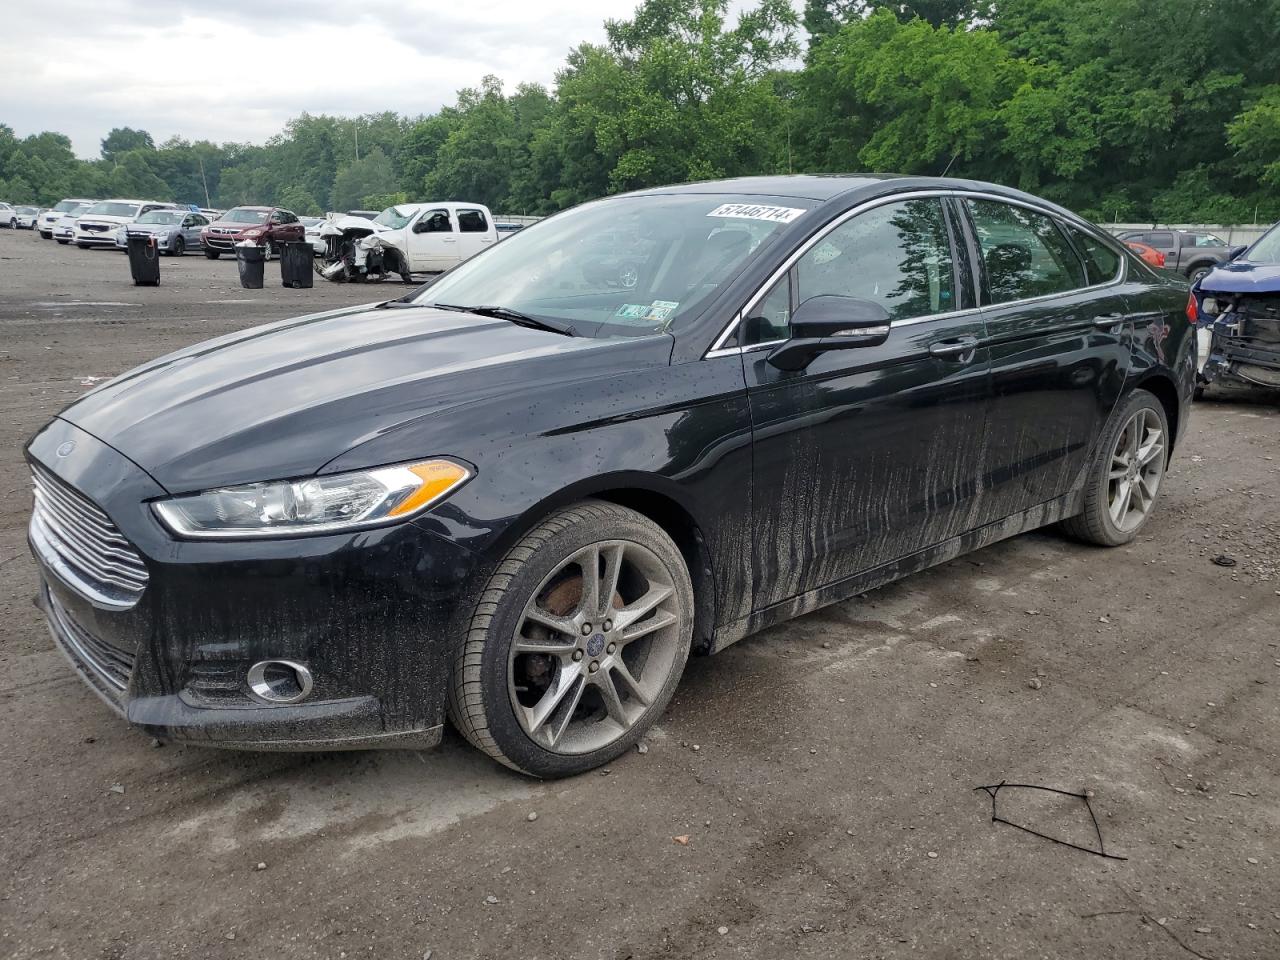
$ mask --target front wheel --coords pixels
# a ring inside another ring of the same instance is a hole
[[[185,241],[183,237],[178,236],[171,246],[171,256],[183,256],[185,252]]]
[[[576,775],[612,760],[636,743],[662,713],[679,682],[691,645],[694,603],[691,583],[681,552],[664,530],[641,514],[607,502],[585,501],[549,516],[510,550],[488,582],[478,602],[451,676],[449,711],[454,726],[476,747],[518,771],[544,779]]]
[[[204,254],[207,259],[211,260],[215,260],[219,259],[221,251],[213,249],[205,249]]]
[[[1164,475],[1169,453],[1169,432],[1166,414],[1159,400],[1146,390],[1137,389],[1117,408],[1103,433],[1086,482],[1084,511],[1063,522],[1064,529],[1077,539],[1105,546],[1118,546],[1132,541],[1149,520]]]
[[[60,244],[65,245],[70,243],[70,241],[62,238],[58,238],[57,241]]]

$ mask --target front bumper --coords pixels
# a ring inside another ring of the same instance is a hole
[[[74,231],[74,239],[76,243],[95,246],[111,246],[115,244],[115,232],[117,228],[112,227],[104,230],[88,230],[77,227]]]
[[[215,234],[206,232],[200,237],[205,248],[226,252],[234,252],[234,245],[243,238],[238,234]]]
[[[111,708],[151,736],[211,746],[282,750],[433,746],[441,736],[453,649],[471,609],[477,558],[465,548],[411,523],[351,534],[276,540],[199,542],[177,541],[153,518],[148,502],[165,492],[123,456],[67,422],[56,419],[30,443],[28,456],[63,483],[97,503],[143,560],[149,579],[134,603],[106,602],[75,583],[34,520],[28,538],[43,577],[38,599],[56,644],[82,678]],[[316,681],[310,696],[296,705],[265,704],[251,695],[245,678],[249,666],[266,658],[305,662]],[[74,440],[74,452],[60,459],[55,451]]]

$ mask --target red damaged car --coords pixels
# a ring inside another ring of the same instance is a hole
[[[233,253],[234,244],[246,240],[268,247],[268,255],[279,253],[281,243],[304,240],[305,227],[296,215],[284,209],[264,206],[239,206],[225,212],[220,218],[204,228],[201,235],[206,258],[217,259],[223,252]]]

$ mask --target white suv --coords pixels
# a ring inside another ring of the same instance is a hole
[[[84,249],[94,246],[115,247],[115,231],[121,226],[137,219],[141,214],[158,209],[175,209],[176,205],[171,203],[120,199],[98,201],[76,219],[73,239],[77,246]]]
[[[96,200],[85,198],[70,198],[61,201],[51,208],[41,213],[37,220],[36,227],[42,238],[47,239],[53,238],[55,228],[64,214],[84,205],[92,205]]]

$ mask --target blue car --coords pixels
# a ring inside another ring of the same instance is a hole
[[[1240,387],[1280,390],[1280,224],[1276,224],[1250,247],[1233,249],[1227,261],[1215,267],[1192,287],[1192,296],[1197,325],[1200,390],[1215,383]]]

